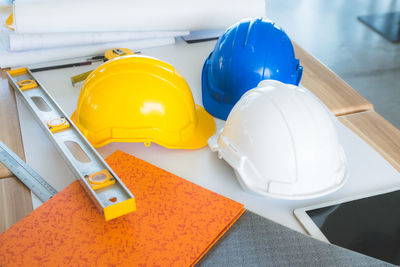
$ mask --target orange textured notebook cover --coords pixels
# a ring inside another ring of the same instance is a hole
[[[244,210],[243,205],[205,189],[130,155],[117,151],[107,159],[108,163],[135,196],[137,207],[136,212],[106,222],[86,195],[78,182],[75,182],[20,221],[7,231],[0,235],[0,266],[164,266],[187,266],[196,263],[201,257],[241,215]]]

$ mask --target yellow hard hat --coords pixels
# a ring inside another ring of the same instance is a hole
[[[136,55],[114,58],[103,64],[91,73],[84,83],[79,97],[76,110],[72,116],[72,119],[83,134],[96,148],[112,142],[143,142],[147,147],[152,141],[168,148],[196,149],[207,145],[208,138],[214,134],[216,130],[215,122],[212,116],[206,112],[204,108],[195,104],[189,87],[184,78],[169,64],[151,57]]]

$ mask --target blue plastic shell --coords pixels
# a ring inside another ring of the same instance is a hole
[[[203,104],[206,110],[215,117],[225,120],[233,106],[245,92],[257,86],[260,81],[267,79],[272,79],[280,81],[284,83],[298,85],[301,79],[303,69],[299,62],[295,57],[293,46],[289,38],[284,31],[274,23],[264,18],[257,18],[243,20],[229,27],[219,39],[214,49],[206,60],[203,67],[202,74],[202,92]]]

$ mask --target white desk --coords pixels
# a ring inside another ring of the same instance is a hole
[[[98,149],[102,156],[106,157],[116,150],[121,150],[173,173],[201,186],[244,204],[247,209],[274,221],[304,233],[303,229],[293,215],[293,209],[359,194],[367,193],[400,185],[400,175],[393,167],[368,145],[352,132],[337,121],[337,129],[339,137],[348,158],[349,172],[349,180],[345,186],[335,193],[320,198],[298,201],[282,200],[252,195],[243,191],[239,185],[231,167],[222,160],[219,160],[216,153],[212,153],[207,147],[197,150],[171,150],[152,143],[150,147],[146,147],[141,143],[113,143]],[[50,141],[21,101],[18,100],[18,106],[23,140],[27,162],[53,186],[60,191],[74,181],[73,176]],[[216,42],[208,42],[189,45],[179,41],[176,45],[142,50],[143,54],[153,56],[171,63],[185,77],[191,88],[196,103],[201,104],[201,71],[204,61],[213,48]],[[65,111],[70,116],[75,108],[80,88],[71,86],[70,77],[91,69],[93,65],[75,68],[55,70],[37,73],[36,76]],[[217,128],[223,127],[223,121],[216,119]],[[40,203],[34,198],[34,207]]]

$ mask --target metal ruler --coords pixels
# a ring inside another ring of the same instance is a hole
[[[82,134],[79,130],[49,94],[41,83],[36,79],[28,68],[22,68],[18,69],[7,71],[9,82],[22,99],[44,130],[63,157],[65,161],[97,208],[104,215],[105,221],[118,217],[136,210],[135,199],[132,194]]]
[[[30,167],[8,147],[4,143],[0,141],[0,162],[2,163],[18,178],[43,202],[47,201],[49,199],[58,192],[50,185],[37,173]]]

